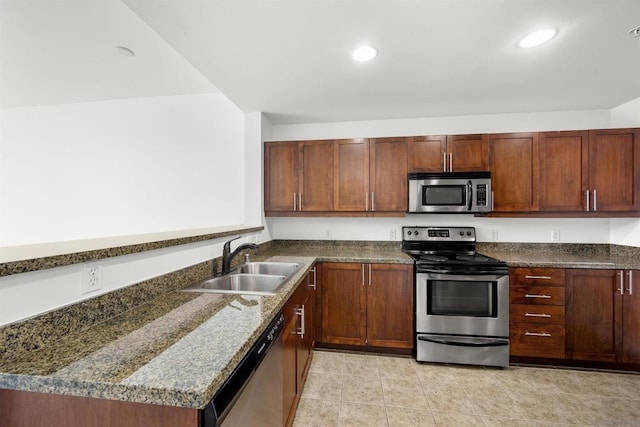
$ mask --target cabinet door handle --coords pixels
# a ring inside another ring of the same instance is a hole
[[[590,210],[589,197],[589,190],[588,190],[586,191],[585,192],[585,211],[589,211]]]
[[[368,208],[368,192],[365,192],[365,211],[366,211],[370,210]]]
[[[375,206],[374,202],[375,202],[374,196],[374,192],[371,192],[371,211],[375,211]]]
[[[491,209],[493,212],[494,208],[494,191],[491,191]]]
[[[539,294],[525,294],[525,298],[532,298],[545,299],[549,299],[553,298],[549,295]]]
[[[597,192],[595,188],[593,191],[593,211],[597,211]]]
[[[296,211],[296,194],[294,191],[293,196],[293,211]]]
[[[524,317],[533,317],[546,318],[550,318],[551,316],[550,314],[540,313],[525,313]]]
[[[632,276],[633,270],[632,272],[631,270],[627,272],[628,280],[628,288],[627,290],[629,295],[632,295],[633,287],[633,274]]]
[[[452,153],[449,153],[449,172],[453,172],[452,163]]]
[[[550,276],[546,276],[530,275],[526,275],[525,278],[528,279],[536,279],[551,280],[551,278]]]
[[[363,264],[361,265],[362,275],[362,285],[365,286],[365,264]]]
[[[301,211],[302,211],[302,198],[301,200],[302,193],[298,193],[298,199],[299,201],[298,206],[298,210]]]
[[[305,308],[304,303],[300,308],[296,309],[296,314],[300,316],[300,327],[298,330],[297,334],[301,336],[301,339],[304,339],[305,331]]]
[[[317,282],[316,267],[314,267],[310,270],[313,274],[313,283],[311,283],[310,282],[309,287],[314,289],[315,291],[317,287]]]
[[[624,272],[620,271],[616,274],[618,275],[619,279],[620,288],[617,289],[618,292],[620,292],[620,295],[624,295],[624,284],[623,273]]]
[[[525,332],[525,336],[529,336],[546,337],[551,337],[551,334],[542,332],[527,332],[529,331]]]
[[[447,164],[446,159],[447,155],[446,152],[443,152],[443,171],[446,172],[447,172]]]
[[[371,286],[371,279],[372,273],[371,275],[372,268],[371,264],[369,264],[368,268],[369,272],[368,270],[369,275],[368,280],[368,285]]]

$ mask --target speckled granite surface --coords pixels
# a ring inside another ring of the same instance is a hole
[[[303,262],[306,266],[291,278],[282,293],[269,297],[184,293],[176,290],[212,271],[210,262],[114,293],[29,320],[23,323],[0,329],[0,388],[26,390],[197,408],[201,408],[207,403],[292,293],[310,265],[316,261],[393,263],[413,263],[412,259],[401,252],[399,242],[340,242],[276,241],[261,245],[253,258]],[[478,251],[507,261],[510,266],[543,266],[561,268],[640,268],[640,249],[602,245],[557,245],[489,244],[479,243]]]
[[[20,350],[5,353],[0,362],[0,388],[45,392],[196,408],[204,407],[295,289],[315,259],[311,257],[277,257],[273,260],[301,262],[304,267],[291,277],[282,292],[274,296],[231,295],[170,292],[123,314],[114,317],[76,334],[60,337],[57,341],[34,351]]]
[[[640,248],[624,246],[597,244],[532,244],[510,243],[478,243],[477,252],[503,260],[511,267],[538,267],[561,268],[586,268],[609,269],[640,269]]]

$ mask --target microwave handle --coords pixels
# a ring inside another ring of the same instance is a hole
[[[468,211],[471,211],[473,202],[473,186],[471,181],[468,181],[467,187],[468,191]]]

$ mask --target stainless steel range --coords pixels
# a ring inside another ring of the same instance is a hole
[[[509,321],[508,268],[506,263],[475,252],[476,238],[474,227],[403,227],[403,251],[415,259],[416,330],[417,361],[438,362],[507,367],[509,360]]]

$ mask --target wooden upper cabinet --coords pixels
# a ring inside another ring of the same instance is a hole
[[[546,132],[540,134],[539,149],[540,156],[539,197],[539,207],[541,211],[572,211],[577,212],[586,210],[586,204],[588,173],[588,132],[584,131],[568,132]]]
[[[335,157],[334,162],[335,167],[334,172],[334,210],[339,211],[363,211],[368,210],[368,206],[369,188],[368,184],[369,176],[369,144],[367,139],[350,139],[348,140],[336,140],[334,150]]]
[[[370,174],[369,187],[370,193],[369,210],[373,212],[379,211],[384,212],[407,211],[407,161],[408,153],[406,138],[383,138],[381,139],[371,139],[370,144]]]
[[[590,209],[594,211],[640,211],[640,129],[611,129],[609,130],[595,130],[589,131],[589,181],[588,185],[591,199]]]
[[[539,171],[538,150],[539,133],[505,133],[503,134],[490,134],[489,139],[489,168],[492,175],[493,199],[493,211],[498,212],[530,212],[538,210],[538,175]]]
[[[409,172],[441,172],[445,171],[446,140],[446,135],[434,135],[432,136],[417,136],[408,138],[409,168]]]
[[[484,134],[478,135],[453,135],[447,136],[448,163],[448,167],[447,171],[452,172],[487,171],[488,167],[487,156],[488,158],[488,135]]]
[[[290,142],[265,142],[265,211],[293,211],[297,205],[298,181],[298,142],[294,141]]]
[[[419,136],[408,138],[409,152],[409,172],[455,172],[484,171],[488,170],[488,135],[484,134],[477,135],[446,135]]]
[[[298,210],[303,211],[323,211],[328,212],[333,210],[334,186],[334,144],[333,140],[324,140],[322,141],[305,141],[299,143],[299,163],[300,167],[299,180],[299,197]]]

